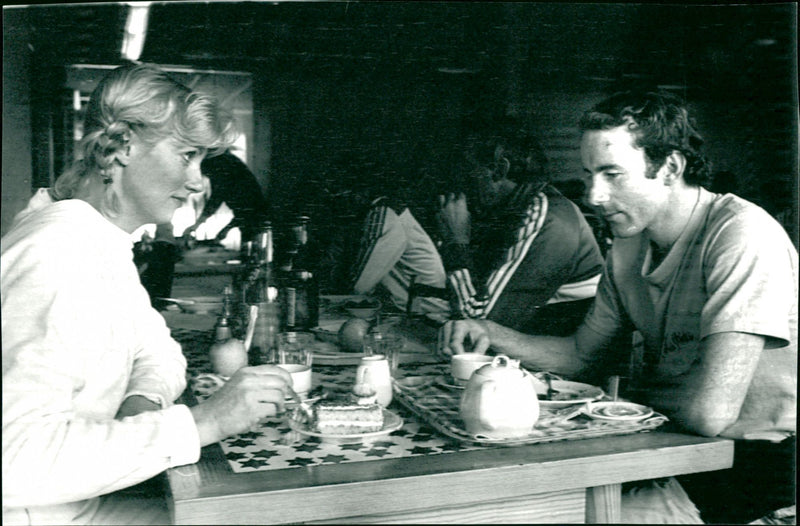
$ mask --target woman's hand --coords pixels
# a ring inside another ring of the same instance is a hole
[[[491,345],[487,323],[483,320],[467,319],[455,320],[448,321],[445,325],[440,328],[439,337],[439,352],[445,356],[470,352],[485,354]]]
[[[229,436],[249,431],[262,419],[283,412],[286,398],[293,392],[291,388],[292,382],[290,374],[282,368],[272,365],[261,365],[239,369],[222,387],[206,400],[191,408],[198,430],[201,446],[217,442]]]

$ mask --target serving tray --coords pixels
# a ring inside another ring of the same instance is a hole
[[[608,421],[589,418],[584,414],[585,404],[557,408],[541,407],[539,420],[527,436],[511,439],[494,439],[468,433],[459,414],[459,407],[462,390],[447,389],[435,383],[424,384],[416,389],[394,385],[394,399],[439,432],[447,436],[468,444],[513,446],[567,440],[573,440],[606,436],[630,434],[654,430],[667,421],[667,417],[656,412],[647,418],[637,421]]]

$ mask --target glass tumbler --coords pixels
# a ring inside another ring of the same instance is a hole
[[[364,354],[367,356],[382,355],[386,357],[388,361],[392,377],[397,376],[400,363],[400,359],[404,348],[404,339],[399,335],[382,332],[373,332],[368,334],[364,341]]]

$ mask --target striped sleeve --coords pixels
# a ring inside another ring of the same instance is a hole
[[[353,273],[353,288],[355,292],[360,294],[369,292],[390,272],[402,255],[406,247],[407,241],[404,230],[397,220],[397,215],[393,210],[384,204],[376,202],[365,219],[359,250]]]
[[[448,280],[455,293],[461,315],[470,318],[486,318],[496,303],[511,278],[527,254],[534,240],[541,229],[547,214],[548,202],[546,195],[540,192],[531,199],[531,203],[527,208],[524,220],[517,230],[514,243],[507,248],[502,264],[491,273],[486,282],[485,286],[473,284],[469,268],[448,269]]]

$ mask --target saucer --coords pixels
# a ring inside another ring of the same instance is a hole
[[[442,375],[436,378],[436,383],[441,386],[450,389],[454,389],[463,390],[466,386],[466,381],[462,384],[449,375]]]
[[[553,400],[546,400],[546,385],[542,383],[540,386],[536,384],[540,407],[559,408],[595,401],[603,397],[604,393],[601,388],[587,384],[563,380],[552,380],[552,388],[558,392]]]
[[[622,421],[633,422],[645,419],[653,415],[654,412],[652,408],[642,405],[628,402],[614,401],[607,401],[603,402],[593,402],[589,404],[585,411],[586,415],[594,419],[608,421]]]

